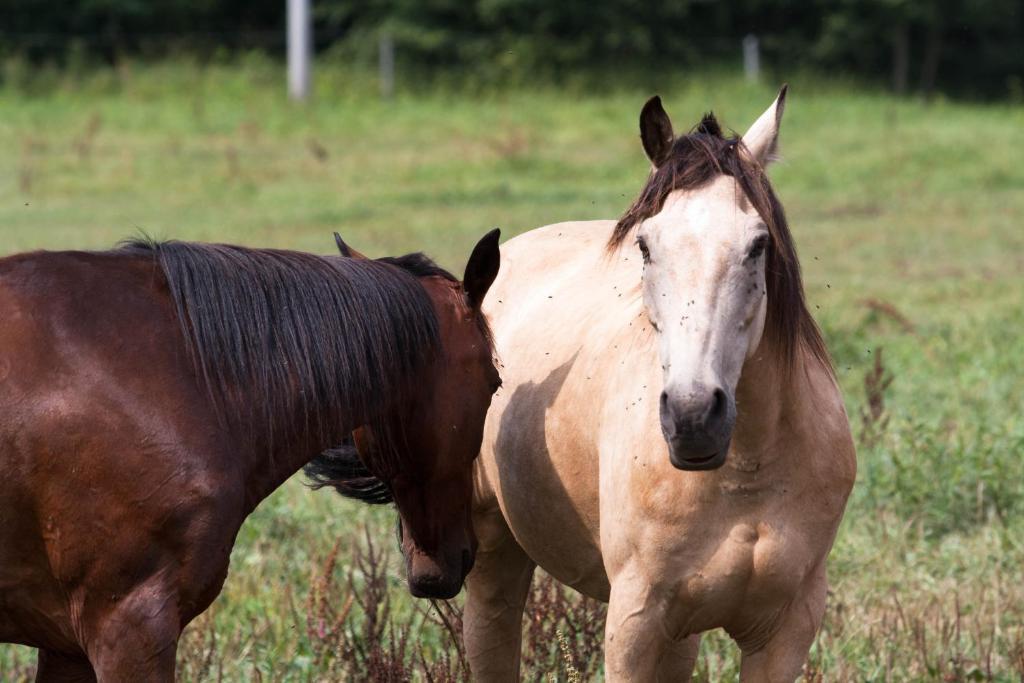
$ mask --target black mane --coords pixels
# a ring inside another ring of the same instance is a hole
[[[190,355],[222,423],[247,430],[255,444],[264,444],[271,451],[298,443],[312,444],[315,451],[340,442],[359,424],[371,425],[385,461],[373,466],[385,473],[397,464],[396,437],[383,419],[385,407],[406,392],[415,373],[440,352],[441,340],[433,303],[414,273],[432,263],[420,254],[383,261],[330,258],[299,252],[212,244],[136,239],[122,245],[125,250],[151,253],[162,267]]]
[[[440,277],[453,282],[458,282],[457,278],[451,273],[438,265],[421,251],[396,257],[385,257],[374,259],[378,262],[389,264],[399,268],[416,277]]]
[[[362,461],[350,435],[339,445],[326,450],[308,463],[303,469],[313,489],[331,487],[342,496],[371,504],[385,504],[394,502],[392,493],[386,484],[372,474]]]
[[[393,502],[393,497],[386,483],[373,475],[363,462],[349,434],[340,444],[328,449],[310,461],[304,468],[304,472],[310,480],[310,486],[315,489],[330,487],[342,496],[371,504],[385,504]],[[423,253],[414,253],[399,257],[386,257],[375,260],[395,266],[417,277],[441,277],[452,282],[458,282],[457,278],[440,267]],[[492,344],[492,335],[485,318],[481,315],[476,318],[477,325],[488,342]]]

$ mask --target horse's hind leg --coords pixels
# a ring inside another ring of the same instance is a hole
[[[36,683],[95,683],[97,679],[92,667],[87,658],[80,656],[68,655],[50,650],[40,649],[38,653]]]
[[[522,617],[535,565],[514,539],[499,511],[495,509],[474,517],[475,529],[479,543],[475,564],[466,581],[467,595],[465,607],[463,636],[474,681],[491,683],[519,681],[520,656],[522,632]]]
[[[807,580],[802,591],[784,612],[778,629],[764,647],[754,652],[743,652],[741,663],[741,682],[746,683],[790,683],[800,676],[809,651],[820,626],[825,609],[827,587],[824,566]]]

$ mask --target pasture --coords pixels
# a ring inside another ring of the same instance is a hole
[[[1024,106],[902,100],[848,83],[806,77],[793,79],[780,141],[784,160],[770,171],[798,244],[810,303],[832,352],[859,447],[859,478],[830,561],[831,590],[825,624],[805,673],[812,681],[1021,680],[1024,675],[1024,401],[1024,168]],[[648,166],[640,148],[636,120],[649,89],[624,84],[601,93],[540,88],[472,94],[452,88],[379,100],[368,77],[333,66],[319,70],[314,102],[299,108],[285,101],[280,67],[256,58],[234,66],[132,65],[79,77],[44,73],[45,85],[9,76],[0,96],[0,254],[32,249],[106,248],[141,230],[149,235],[332,252],[335,229],[354,247],[373,256],[423,250],[459,273],[475,240],[494,226],[504,237],[560,220],[617,217],[640,188]],[[224,593],[187,633],[179,658],[180,680],[342,681],[397,671],[397,659],[439,679],[457,668],[454,645],[437,613],[408,597],[394,539],[394,513],[307,489],[300,474],[264,503],[241,530]],[[599,676],[598,609],[545,586],[533,604],[528,670],[531,679],[572,678],[572,668]],[[776,82],[752,87],[728,73],[668,78],[657,89],[680,130],[712,108],[724,123],[742,132],[773,98]],[[698,680],[734,679],[738,658],[726,637],[713,633],[702,643]],[[35,654],[26,648],[0,644],[0,681],[31,679]],[[367,560],[365,526],[377,551],[390,553],[386,567]]]

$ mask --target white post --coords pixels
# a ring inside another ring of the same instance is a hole
[[[287,16],[288,87],[290,99],[304,101],[309,97],[312,53],[312,28],[310,0],[287,0],[288,11]]]
[[[746,80],[750,82],[757,82],[759,79],[760,61],[759,56],[759,42],[757,37],[753,34],[749,34],[742,40],[744,69]]]
[[[388,98],[392,97],[394,90],[395,54],[394,43],[392,37],[388,34],[381,34],[379,42],[379,73],[380,93],[383,98]]]

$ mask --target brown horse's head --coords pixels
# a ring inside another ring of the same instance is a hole
[[[417,597],[450,598],[457,594],[474,561],[476,546],[470,515],[473,463],[480,449],[485,416],[501,380],[494,364],[490,333],[479,307],[499,268],[498,231],[493,231],[480,240],[469,259],[461,283],[420,256],[381,260],[394,263],[417,275],[433,303],[441,339],[441,350],[412,381],[407,397],[395,406],[383,431],[399,435],[400,467],[380,468],[379,463],[386,458],[374,427],[362,427],[352,435],[359,463],[350,448],[338,447],[315,459],[306,470],[318,483],[331,485],[342,494],[370,502],[395,502],[400,518],[402,550],[406,561],[410,591]],[[361,257],[339,240],[343,256]]]

